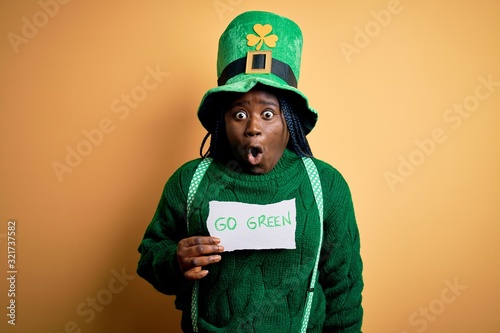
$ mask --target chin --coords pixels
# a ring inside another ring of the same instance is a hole
[[[265,174],[269,172],[271,170],[268,170],[264,167],[256,165],[257,166],[252,165],[248,165],[250,166],[247,166],[247,171],[252,174],[259,175]]]

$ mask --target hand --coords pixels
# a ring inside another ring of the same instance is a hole
[[[177,250],[177,258],[180,268],[184,275],[189,280],[197,280],[203,278],[208,274],[208,270],[202,270],[202,266],[204,266],[221,261],[221,257],[218,253],[224,252],[223,246],[219,245],[220,239],[215,237],[205,236],[195,236],[183,239],[178,243]]]

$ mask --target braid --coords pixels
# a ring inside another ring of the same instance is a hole
[[[221,135],[221,129],[224,125],[224,113],[222,107],[217,116],[214,126],[213,133],[208,132],[205,136],[200,147],[200,155],[203,159],[208,156],[211,157],[219,157],[223,153],[217,150],[221,142],[219,141],[223,139]],[[203,148],[209,136],[211,136],[210,143],[209,147],[206,153],[203,154]]]
[[[222,109],[221,109],[215,122],[214,135],[213,139],[211,140],[210,147],[211,154],[208,156],[216,157],[220,156],[220,152],[218,150],[219,145],[221,138],[221,127],[223,127],[224,120],[223,116],[224,114]]]
[[[201,144],[199,152],[201,157],[203,158],[207,157],[207,156],[210,152],[210,146],[206,153],[203,154],[203,149],[205,144],[207,140],[210,136],[211,135],[210,132],[207,132],[207,133],[203,139]]]
[[[284,116],[290,135],[291,139],[290,148],[294,151],[300,156],[311,156],[313,155],[302,126],[299,118],[297,114],[293,111],[292,107],[286,98],[279,96],[278,98],[280,106]]]

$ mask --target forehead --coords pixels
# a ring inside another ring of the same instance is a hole
[[[269,105],[273,105],[279,107],[278,97],[274,94],[268,91],[260,89],[253,89],[248,92],[240,95],[236,97],[231,104],[231,107],[242,105],[258,104]]]

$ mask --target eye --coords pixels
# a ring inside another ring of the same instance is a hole
[[[246,113],[243,111],[239,111],[235,113],[234,116],[235,119],[240,120],[246,119],[247,117]]]
[[[272,119],[274,117],[274,113],[271,111],[264,111],[263,114],[262,114],[265,119]]]

